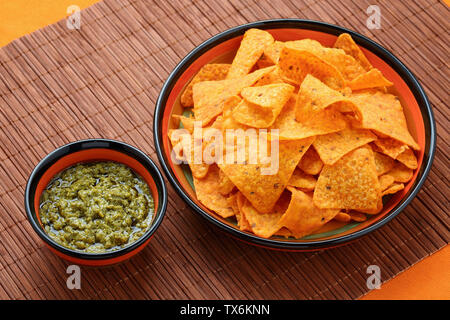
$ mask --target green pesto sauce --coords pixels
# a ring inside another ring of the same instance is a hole
[[[154,202],[149,188],[144,180],[125,165],[114,162],[96,162],[92,163],[81,163],[67,169],[55,176],[44,191],[40,200],[40,218],[45,230],[55,241],[68,248],[93,253],[99,253],[116,250],[134,242],[144,234],[151,224],[154,214]]]

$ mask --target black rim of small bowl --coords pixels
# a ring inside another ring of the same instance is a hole
[[[154,140],[158,158],[165,173],[170,182],[180,196],[198,213],[215,225],[236,237],[255,244],[267,247],[288,250],[314,250],[336,246],[359,238],[381,227],[391,220],[409,204],[419,191],[425,180],[431,168],[434,156],[436,136],[434,116],[426,94],[414,75],[404,64],[389,51],[374,41],[354,31],[334,25],[318,21],[297,19],[273,19],[254,22],[234,27],[216,35],[201,44],[194,49],[181,60],[169,76],[162,88],[157,101],[154,118]],[[426,142],[423,161],[413,185],[403,199],[389,212],[382,218],[364,229],[331,239],[296,242],[277,239],[265,239],[252,234],[246,233],[230,226],[218,220],[202,209],[190,198],[176,178],[169,165],[164,153],[161,121],[162,121],[167,100],[174,85],[186,69],[201,55],[222,42],[244,34],[249,28],[273,29],[287,28],[313,30],[335,35],[343,33],[348,33],[352,36],[356,43],[372,52],[392,67],[402,78],[412,92],[420,108],[424,122]]]
[[[130,145],[120,141],[105,139],[88,139],[73,142],[60,147],[50,153],[38,163],[30,175],[25,190],[25,208],[29,222],[41,239],[53,248],[66,255],[76,258],[86,260],[105,260],[113,258],[117,258],[133,251],[145,243],[156,231],[164,218],[167,204],[167,192],[162,175],[155,164],[145,153]],[[93,149],[93,148],[108,149],[121,152],[139,161],[151,175],[155,183],[158,193],[158,208],[155,208],[155,216],[149,229],[136,241],[127,246],[117,250],[100,253],[89,253],[67,248],[53,240],[43,229],[37,219],[36,212],[34,206],[34,198],[37,185],[43,175],[53,164],[64,156],[79,151]]]

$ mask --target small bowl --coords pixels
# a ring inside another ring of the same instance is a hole
[[[154,120],[154,136],[157,155],[166,175],[176,191],[194,210],[209,221],[236,238],[261,246],[285,250],[308,251],[334,247],[358,238],[375,230],[392,219],[407,206],[419,191],[429,173],[434,155],[436,138],[434,116],[428,100],[421,86],[405,65],[390,52],[375,42],[356,32],[337,26],[321,22],[295,19],[282,19],[255,22],[233,28],[214,36],[200,45],[188,54],[175,68],[163,86],[156,104]],[[374,215],[364,222],[354,222],[343,225],[333,221],[333,225],[327,226],[315,234],[299,239],[276,237],[265,239],[248,232],[240,231],[233,220],[222,218],[202,205],[196,198],[189,170],[182,166],[178,166],[172,163],[170,155],[171,148],[167,134],[169,129],[177,128],[171,119],[171,114],[183,114],[183,109],[179,102],[181,93],[189,81],[203,65],[213,62],[230,62],[235,53],[246,30],[252,28],[258,28],[270,32],[276,40],[286,41],[307,38],[314,39],[331,48],[340,33],[349,33],[365,54],[371,63],[393,82],[404,108],[409,130],[422,149],[418,154],[418,168],[414,173],[413,179],[405,185],[405,189],[390,197],[386,197],[383,210],[380,214]]]
[[[59,256],[73,263],[94,266],[103,266],[118,263],[130,258],[139,252],[146,246],[161,223],[165,214],[167,203],[167,193],[163,178],[159,170],[152,160],[143,152],[125,143],[117,141],[104,139],[90,139],[77,141],[63,146],[48,154],[33,170],[28,180],[25,191],[25,207],[28,219],[35,231],[50,249]],[[136,241],[120,249],[103,253],[88,253],[81,251],[67,248],[56,242],[46,233],[40,221],[38,209],[41,195],[43,191],[54,176],[65,169],[81,162],[91,162],[93,161],[113,161],[121,163],[131,168],[145,180],[149,187],[154,199],[155,213],[152,224],[142,237]]]

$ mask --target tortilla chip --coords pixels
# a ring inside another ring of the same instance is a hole
[[[279,59],[280,53],[282,49],[284,46],[284,42],[278,41],[274,41],[273,43],[265,47],[263,57],[264,57],[272,64],[277,64]]]
[[[365,93],[352,95],[351,99],[355,104],[360,122],[358,126],[362,128],[374,130],[410,146],[415,150],[419,150],[420,148],[409,133],[405,116],[404,115],[402,106],[399,101],[398,98],[393,95],[383,93],[378,91],[373,94]]]
[[[320,173],[324,165],[322,161],[314,148],[309,148],[299,163],[298,167],[304,172],[311,175],[316,175]]]
[[[235,214],[232,208],[229,204],[226,197],[217,191],[219,187],[219,168],[215,165],[211,165],[206,176],[202,179],[194,178],[194,184],[197,197],[198,200],[209,209],[215,212],[224,218],[230,217]]]
[[[168,131],[168,136],[170,143],[171,141],[172,149],[172,154],[175,158],[176,160],[181,161],[188,161],[189,159],[186,154],[186,150],[184,146],[188,144],[188,139],[190,139],[190,134],[188,130],[184,129],[182,130],[185,130],[183,134],[179,134],[179,135],[180,136],[176,137],[172,134],[176,131],[172,129]]]
[[[229,79],[228,82],[230,85],[230,91],[237,92],[236,94],[240,93],[243,88],[250,87],[263,77],[276,69],[276,66],[270,66],[270,67],[259,69],[241,78],[237,79]]]
[[[295,111],[296,95],[292,95],[271,127],[271,129],[279,129],[279,137],[283,140],[292,140],[301,139],[313,136],[325,134],[342,130],[347,126],[344,116],[339,112],[332,109],[326,109],[316,114],[311,118],[305,121],[299,122],[295,120]]]
[[[318,57],[314,54],[308,51],[298,49],[291,45],[287,44],[281,50],[278,64],[282,77],[286,78],[291,82],[300,85],[303,81],[306,75],[310,74],[320,80],[331,88],[338,90],[344,88],[344,80],[340,72],[333,66]]]
[[[301,238],[317,230],[334,217],[340,211],[333,209],[319,209],[313,205],[312,197],[301,191],[294,188],[288,187],[292,194],[290,200],[285,191],[277,202],[273,210],[269,213],[264,214],[260,213],[247,201],[242,210],[251,227],[253,232],[260,237],[267,238],[279,232],[283,228],[289,229],[290,233],[285,232],[285,236],[290,234],[296,238]]]
[[[347,213],[345,213],[341,211],[341,212],[338,213],[334,218],[334,220],[341,222],[347,222],[351,221],[351,216]]]
[[[227,195],[230,194],[233,190],[235,186],[228,177],[224,174],[222,170],[219,170],[219,187],[218,191],[223,195]]]
[[[173,118],[178,120],[181,123],[182,127],[183,128],[187,130],[192,134],[194,130],[194,122],[196,121],[195,118],[191,117],[187,117],[180,115],[172,115]]]
[[[236,121],[232,115],[232,112],[234,108],[238,105],[239,105],[242,100],[239,96],[231,96],[224,102],[223,115],[222,129],[223,131],[227,129],[242,129],[244,130],[248,128],[248,127]]]
[[[193,94],[193,84],[204,81],[212,81],[223,80],[227,75],[231,65],[229,64],[205,64],[199,71],[192,79],[185,89],[180,99],[181,105],[185,107],[191,107],[194,105]]]
[[[230,195],[229,195],[227,199],[228,205],[232,208],[236,219],[237,225],[239,228],[239,222],[241,218],[241,213],[239,208],[237,204],[238,192],[235,193]]]
[[[406,149],[406,150],[398,155],[396,159],[397,160],[402,163],[407,167],[411,169],[417,169],[418,165],[417,159],[413,151],[409,148]]]
[[[385,190],[394,183],[395,179],[390,175],[386,174],[379,177],[380,189],[381,191]]]
[[[275,67],[269,67],[264,69],[260,69],[239,79],[235,79],[215,81],[205,81],[194,84],[193,91],[194,109],[195,119],[203,122],[203,125],[207,125],[215,118],[222,113],[223,109],[224,103],[229,97],[237,95],[241,92],[242,89],[252,85],[262,77],[274,70]]]
[[[213,123],[212,122],[211,128],[214,128],[219,130],[223,130],[224,123],[224,119],[223,116],[218,116]],[[226,103],[225,101],[224,105],[225,107],[225,103]],[[232,98],[231,96],[230,98]]]
[[[371,149],[367,147],[362,147],[345,155],[333,165],[325,165],[322,170],[318,179],[314,193],[314,203],[320,208],[330,208],[353,209],[357,210],[376,209],[379,200],[381,196],[380,188],[373,153]]]
[[[189,163],[189,167],[191,171],[193,177],[200,179],[206,176],[206,175],[208,171],[209,165],[207,164],[202,163],[202,164]]]
[[[352,91],[348,86],[346,87],[345,87],[340,91],[343,97],[350,97],[352,93]],[[353,111],[353,107],[352,109],[349,111]]]
[[[322,111],[326,108],[337,102],[343,101],[345,98],[340,92],[332,89],[318,79],[313,76],[308,74],[304,79],[300,87],[296,103],[296,120],[302,122],[307,121],[316,114]]]
[[[372,215],[373,215],[377,214],[381,212],[383,208],[383,203],[381,195],[381,193],[380,192],[380,197],[377,204],[377,208],[375,209],[367,209],[363,210],[363,209],[356,210],[356,211],[367,214]]]
[[[275,65],[270,61],[263,55],[257,62],[255,67],[253,68],[259,69],[269,67]]]
[[[172,152],[174,152],[176,156],[177,160],[187,162],[191,170],[192,176],[199,179],[205,177],[208,172],[209,165],[205,163],[196,164],[194,160],[194,136],[190,134],[186,129],[181,129],[186,131],[177,137],[173,134],[173,130],[169,131],[168,136],[171,142],[173,148]]]
[[[227,76],[227,79],[233,79],[242,77],[248,74],[256,63],[263,53],[265,48],[274,42],[272,35],[266,31],[261,30],[257,29],[248,29],[245,33],[238,50],[234,58]]]
[[[238,193],[233,193],[235,194],[230,194],[226,199],[228,206],[231,207],[231,208],[236,216],[241,214],[240,213],[239,208],[237,204],[237,197]]]
[[[358,76],[349,82],[348,85],[352,90],[359,90],[372,88],[393,86],[393,83],[386,79],[378,69],[374,68],[367,72]]]
[[[363,213],[354,212],[350,212],[349,215],[352,221],[353,220],[358,222],[362,222],[367,220],[367,219],[366,215],[362,214]]]
[[[206,124],[210,122],[217,116],[222,112],[223,106],[223,101],[229,97],[224,95],[225,90],[228,84],[226,80],[220,81],[207,81],[195,83],[193,87],[194,114],[196,119],[205,123]]]
[[[340,49],[332,48],[325,48],[320,51],[319,57],[333,66],[340,72],[345,81],[351,81],[356,78],[364,74],[365,72],[364,68],[351,56],[346,54],[344,50]]]
[[[402,153],[408,149],[408,146],[404,144],[403,143],[391,138],[381,138],[374,141],[375,149],[375,150],[383,153],[389,156],[390,158],[395,159]]]
[[[314,205],[312,197],[303,192],[292,187],[288,187],[288,189],[292,194],[289,206],[279,221],[278,225],[285,227],[291,231],[294,237],[301,238],[317,230],[333,218],[339,213],[339,209],[320,209]]]
[[[324,164],[332,165],[338,161],[344,155],[351,151],[376,139],[377,137],[368,130],[349,128],[330,134],[318,136],[313,144],[315,149],[319,155]]]
[[[320,42],[316,40],[310,39],[301,39],[299,40],[293,40],[284,42],[284,44],[290,47],[295,49],[308,51],[312,53],[316,53],[324,48]]]
[[[290,232],[287,228],[283,227],[277,231],[272,235],[276,236],[280,236],[286,238],[292,237],[293,236],[291,230]]]
[[[334,109],[335,109],[342,113],[346,114],[347,118],[351,124],[353,120],[354,122],[355,120],[355,107],[353,103],[349,103],[349,101],[348,100],[345,100],[337,102],[333,105]],[[342,94],[345,96],[343,97],[347,97],[347,95]],[[351,90],[347,86],[348,90]]]
[[[276,109],[279,105],[283,106],[289,99],[293,93],[294,87],[288,84],[273,84],[262,86],[254,87],[250,87],[242,89],[241,94],[242,97],[249,102],[257,105],[264,108]]]
[[[372,67],[371,63],[368,60],[362,51],[352,38],[348,33],[342,33],[337,39],[333,47],[344,50],[346,54],[352,56],[355,60],[359,62],[362,67],[368,72]]]
[[[233,109],[233,116],[235,120],[248,126],[259,128],[266,128],[273,124],[273,123],[290,97],[294,89],[294,87],[288,84],[273,84],[264,86],[244,88],[241,93],[245,100],[241,101],[237,107]]]
[[[246,149],[246,162],[243,164],[229,164],[226,163],[218,165],[236,186],[259,212],[269,214],[286,186],[295,168],[303,155],[314,140],[314,137],[306,139],[291,141],[279,140],[279,160],[278,169],[276,173],[272,175],[262,175],[261,170],[267,170],[272,165],[269,163],[261,163],[251,164],[249,160],[249,155],[248,146]],[[271,143],[267,143],[269,147]]]
[[[294,187],[299,188],[303,191],[310,191],[314,190],[317,180],[314,176],[306,174],[301,170],[297,167],[291,177],[287,185],[290,186]]]
[[[266,128],[270,126],[275,120],[272,110],[266,108],[262,108],[245,100],[242,100],[237,107],[233,109],[232,114],[234,119],[238,122],[247,126],[258,128]]]
[[[236,202],[239,210],[239,214],[236,214],[236,217],[238,225],[240,230],[245,231],[252,231],[250,227],[250,225],[244,214],[242,209],[246,201],[247,201],[245,197],[242,193],[238,191],[236,194],[237,194]]]
[[[289,197],[287,193],[283,193],[271,211],[267,213],[262,213],[258,212],[252,204],[247,200],[242,208],[242,212],[247,220],[249,224],[251,229],[255,235],[265,238],[269,238],[278,231],[281,227],[278,222],[286,210],[288,206],[289,202]]]
[[[384,196],[390,194],[394,194],[398,192],[399,191],[404,189],[404,184],[402,183],[394,183],[392,186],[382,192],[382,196]]]
[[[379,176],[389,171],[393,168],[394,164],[394,160],[391,158],[383,154],[378,152],[374,152],[375,163],[376,165],[377,173]]]
[[[328,63],[337,69],[341,74],[345,80],[351,80],[364,73],[365,71],[363,67],[351,56],[346,54],[344,50],[335,48],[328,48],[321,45],[318,41],[310,39],[300,39],[302,40],[287,41],[285,45],[295,48],[299,50],[304,50],[309,52],[313,54],[322,60]]]
[[[413,170],[407,167],[401,163],[400,162],[396,162],[394,166],[388,173],[390,175],[394,178],[396,182],[406,183],[407,182],[411,180],[413,176]]]
[[[284,82],[279,73],[278,67],[275,67],[272,71],[265,75],[253,85],[256,87],[257,86],[262,86],[272,84],[280,83],[284,83]]]

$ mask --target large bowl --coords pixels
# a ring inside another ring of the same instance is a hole
[[[70,143],[55,150],[42,159],[32,172],[29,178],[25,191],[25,207],[28,219],[34,230],[50,249],[59,256],[73,263],[94,266],[103,266],[122,262],[140,252],[149,242],[161,223],[165,214],[167,203],[167,192],[163,178],[158,168],[146,154],[132,146],[122,142],[104,139],[89,139]],[[54,176],[65,169],[78,163],[93,162],[95,161],[112,161],[124,164],[140,175],[148,185],[154,200],[154,216],[152,223],[142,236],[134,242],[117,250],[100,253],[89,253],[78,250],[67,248],[53,240],[45,231],[39,217],[39,203],[42,192]]]
[[[353,31],[337,26],[321,22],[295,19],[280,19],[255,22],[235,27],[219,34],[202,43],[187,55],[175,68],[163,86],[157,101],[154,119],[154,139],[158,157],[167,177],[180,196],[198,213],[206,219],[235,237],[251,243],[272,248],[301,251],[322,249],[339,245],[358,238],[375,230],[390,221],[406,207],[416,195],[423,184],[431,167],[434,154],[436,137],[433,113],[425,93],[415,77],[401,61],[380,45],[366,37]],[[239,230],[232,219],[225,219],[207,209],[196,198],[189,169],[184,166],[178,166],[173,163],[170,156],[171,147],[167,136],[168,130],[177,126],[171,119],[171,114],[183,114],[183,109],[179,101],[181,92],[190,80],[203,65],[212,62],[230,62],[239,45],[243,35],[250,28],[264,29],[272,34],[276,40],[284,41],[308,38],[317,40],[330,48],[341,33],[349,33],[360,47],[374,67],[378,68],[393,83],[403,105],[410,132],[422,148],[418,155],[418,168],[414,173],[413,179],[405,185],[405,189],[389,198],[385,197],[383,211],[363,222],[355,222],[344,224],[332,221],[316,233],[298,240],[274,236],[268,240],[247,232]]]

